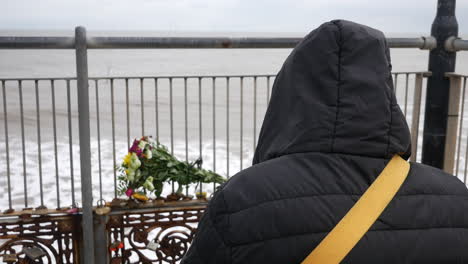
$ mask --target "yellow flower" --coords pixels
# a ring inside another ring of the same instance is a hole
[[[130,162],[132,154],[130,153],[129,153],[124,157],[123,164],[123,165],[128,166]]]
[[[133,195],[132,193],[132,197],[140,201],[145,202],[149,200],[149,199],[146,195],[138,193],[134,193]]]

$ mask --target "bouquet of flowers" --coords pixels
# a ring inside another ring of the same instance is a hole
[[[140,201],[144,201],[148,200],[148,194],[154,193],[158,199],[162,199],[161,195],[165,182],[178,182],[178,188],[175,194],[178,197],[183,197],[182,193],[183,187],[191,184],[208,183],[223,183],[225,179],[212,171],[201,169],[201,158],[194,163],[182,162],[168,152],[167,147],[155,141],[150,137],[144,136],[139,139],[135,139],[127,154],[124,158],[122,163],[117,169],[119,173],[119,178],[118,190],[120,195],[126,194],[127,196]]]
[[[124,158],[121,166],[116,169],[119,171],[119,181],[118,190],[120,194],[124,193],[129,197],[136,197],[140,198],[148,192],[153,192],[159,187],[161,192],[163,186],[158,186],[158,182],[152,174],[150,163],[153,156],[153,150],[156,144],[148,137],[143,137],[139,139],[135,139],[127,154]],[[161,181],[161,185],[163,181]]]

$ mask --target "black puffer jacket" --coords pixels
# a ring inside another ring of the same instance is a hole
[[[389,52],[384,36],[380,31],[347,21],[332,21],[311,32],[290,54],[276,78],[270,103],[264,121],[254,159],[254,165],[231,178],[213,198],[201,222],[193,243],[182,264],[260,264],[289,264],[300,263],[318,244],[355,203],[379,174],[394,154],[399,154],[406,158],[410,156],[410,136],[406,121],[394,97]],[[408,177],[396,196],[378,220],[345,259],[344,263],[468,263],[468,192],[466,186],[455,177],[435,168],[412,162]]]

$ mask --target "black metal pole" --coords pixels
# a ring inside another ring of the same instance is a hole
[[[427,86],[425,116],[422,152],[422,162],[429,165],[439,168],[443,168],[447,122],[449,92],[450,80],[443,75],[447,72],[451,72],[455,71],[456,53],[445,50],[444,45],[445,40],[451,36],[458,36],[458,24],[455,15],[456,0],[438,0],[437,13],[431,29],[431,35],[437,39],[437,47],[430,51],[429,62],[429,70],[433,73],[428,79]]]

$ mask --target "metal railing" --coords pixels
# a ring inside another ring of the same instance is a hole
[[[88,37],[86,40],[86,48],[91,49],[192,49],[245,48],[249,49],[264,48],[294,48],[303,38],[250,38],[194,37],[93,37]],[[76,37],[0,37],[0,49],[75,49],[75,43]],[[428,36],[429,37],[406,38],[387,38],[388,45],[392,48],[418,48],[428,50],[435,48],[437,44],[434,37]]]
[[[104,77],[89,77],[90,105],[90,143],[93,162],[91,166],[93,198],[109,200],[117,196],[117,176],[115,168],[121,161],[134,138],[149,134],[165,145],[182,160],[193,160],[201,156],[206,167],[227,177],[249,166],[256,146],[256,142],[270,96],[275,75],[261,75],[148,76]],[[79,149],[76,132],[78,127],[76,78],[25,78],[20,79],[1,79],[4,125],[4,146],[7,186],[3,201],[8,201],[8,208],[48,207],[55,208],[82,203],[76,192],[79,188]],[[420,116],[424,77],[430,76],[429,72],[394,72],[393,77],[397,98],[412,130],[413,152],[412,160],[416,161],[419,148]],[[22,187],[13,189],[11,185],[11,178],[21,179]],[[206,185],[201,187],[211,192],[215,187]],[[19,151],[10,152],[11,145],[17,146]]]
[[[447,39],[444,44],[444,48],[448,51],[454,52],[464,50],[468,50],[468,40],[463,40],[457,37],[452,36]]]
[[[450,80],[449,105],[447,126],[446,149],[444,160],[444,170],[449,173],[455,175],[459,178],[467,185],[468,151],[468,139],[467,135],[468,131],[468,127],[465,127],[467,121],[468,115],[465,108],[465,101],[467,100],[466,91],[466,84],[468,75],[463,75],[452,73],[446,73],[446,75]]]

